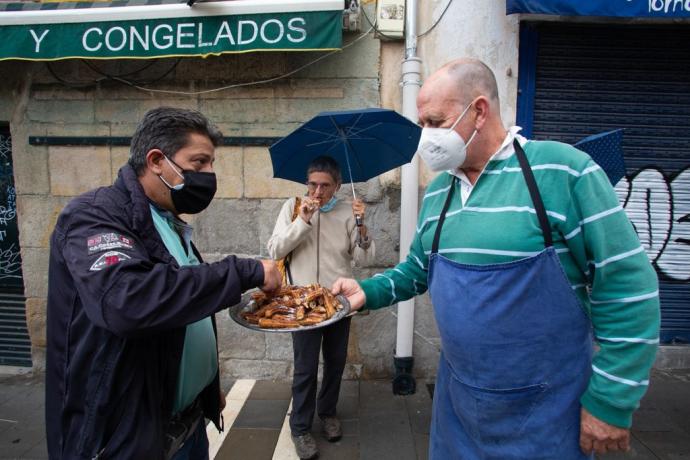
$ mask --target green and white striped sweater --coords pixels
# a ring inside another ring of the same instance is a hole
[[[581,403],[591,414],[613,425],[630,427],[632,415],[648,386],[650,372],[659,343],[659,300],[657,276],[605,173],[588,155],[566,144],[547,141],[526,141],[524,147],[544,201],[557,253],[573,288],[592,321],[595,337],[601,348],[592,361],[593,373]],[[487,164],[463,207],[459,182],[456,181],[453,199],[448,210],[439,245],[439,252],[449,259],[468,264],[486,264],[506,262],[535,255],[544,249],[544,242],[533,205],[514,151],[512,155],[497,155]],[[442,173],[428,186],[420,212],[416,235],[406,260],[395,267],[360,283],[366,295],[366,308],[375,309],[424,293],[427,289],[428,258],[439,216],[453,178],[450,173]]]

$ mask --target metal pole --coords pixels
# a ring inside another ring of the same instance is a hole
[[[417,56],[417,0],[407,0],[406,4],[405,27],[405,59],[402,65],[402,105],[403,115],[415,123],[418,121],[416,102],[417,95],[421,86],[421,61]],[[406,301],[398,303],[398,315],[396,345],[394,360],[396,371],[396,376],[393,382],[393,391],[397,394],[411,394],[415,392],[416,383],[411,373],[413,362],[414,306],[414,298]],[[415,155],[410,163],[402,167],[401,178],[401,214],[400,237],[400,261],[404,261],[409,253],[409,248],[415,235],[415,230],[418,212],[418,188],[419,166],[418,156]]]

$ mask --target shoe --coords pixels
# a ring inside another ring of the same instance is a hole
[[[294,435],[291,436],[295,447],[296,452],[298,456],[301,460],[309,460],[317,458],[319,454],[316,443],[313,437],[309,432],[305,434],[296,436]]]
[[[322,426],[324,435],[326,439],[330,442],[334,442],[339,440],[342,436],[342,430],[341,423],[337,417],[333,416],[327,416],[321,418]]]

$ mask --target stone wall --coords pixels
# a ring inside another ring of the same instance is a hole
[[[264,53],[179,60],[163,59],[142,70],[146,63],[131,61],[28,63],[0,62],[0,75],[4,82],[0,89],[0,121],[9,121],[13,140],[13,153],[28,322],[32,342],[34,367],[40,370],[44,364],[48,253],[50,236],[59,212],[71,198],[91,188],[112,183],[120,166],[126,162],[129,148],[95,146],[69,147],[29,145],[28,136],[130,136],[144,112],[156,106],[169,105],[200,110],[219,126],[226,136],[283,136],[320,111],[380,106],[380,43],[371,36],[291,76],[271,83],[198,93],[229,85],[268,79],[294,71],[321,55],[314,53]],[[195,242],[209,262],[230,254],[263,257],[279,208],[286,198],[303,193],[303,186],[273,178],[267,147],[224,146],[217,151],[215,168],[219,178],[218,195],[208,210],[191,220],[195,228]],[[289,334],[260,333],[240,328],[223,312],[218,314],[222,368],[225,378],[290,379],[292,370],[292,348]],[[347,374],[348,378],[391,376],[396,322],[394,309],[386,309],[353,319]],[[378,254],[374,266],[357,270],[360,277],[398,262],[399,192],[394,180],[382,181],[375,179],[356,188],[369,205],[367,222],[376,241]],[[421,336],[430,336],[421,346],[437,350],[436,332],[427,306],[421,306]],[[422,362],[418,369],[423,376],[433,372],[438,351],[428,363]],[[119,76],[154,91],[145,91],[116,81]],[[345,44],[358,36],[345,34]]]

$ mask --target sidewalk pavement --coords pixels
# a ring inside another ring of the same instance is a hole
[[[431,408],[429,387],[419,380],[417,394],[405,397],[392,395],[390,381],[343,381],[338,411],[343,423],[344,437],[336,443],[327,443],[320,434],[318,419],[314,423],[313,431],[323,460],[419,460],[427,458],[428,432]],[[224,415],[227,430],[219,436],[209,426],[211,458],[224,459],[279,460],[296,459],[290,439],[287,421],[290,404],[290,382],[240,380],[229,383],[228,403]],[[690,369],[669,371],[653,370],[651,386],[634,418],[632,450],[626,454],[601,455],[600,460],[637,459],[666,459],[671,460],[690,459]],[[27,374],[9,376],[0,374],[0,459],[46,459],[43,404],[44,400],[43,376]]]

